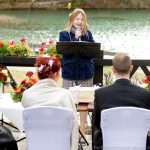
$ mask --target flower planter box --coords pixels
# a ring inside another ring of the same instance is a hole
[[[0,64],[3,64],[5,66],[26,66],[30,67],[34,66],[36,59],[36,57],[35,56],[25,57],[10,56],[0,56]]]

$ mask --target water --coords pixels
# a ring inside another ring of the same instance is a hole
[[[89,27],[93,34],[95,42],[101,43],[101,49],[109,51],[113,51],[117,52],[120,51],[129,53],[132,58],[143,59],[149,59],[150,49],[150,10],[86,10],[88,21]],[[55,11],[43,10],[37,10],[27,11],[11,11],[0,11],[0,40],[12,41],[10,40],[18,41],[22,38],[26,38],[29,43],[40,43],[43,41],[47,42],[50,40],[58,41],[58,33],[65,28],[66,22],[68,21],[70,10],[59,10]]]

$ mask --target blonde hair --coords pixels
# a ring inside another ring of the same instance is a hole
[[[87,22],[87,20],[86,15],[83,9],[76,8],[70,15],[70,17],[66,27],[66,31],[69,32],[71,31],[71,27],[73,26],[73,22],[76,17],[80,14],[83,16],[83,21],[84,23],[82,31],[84,35],[85,33],[86,35],[87,29],[87,25],[88,27]]]

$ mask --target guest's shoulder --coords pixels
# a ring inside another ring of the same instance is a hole
[[[88,29],[87,31],[89,34],[93,34],[90,32],[92,31]]]
[[[63,99],[63,101],[68,103],[68,99],[70,102],[70,103],[74,104],[75,103],[73,98],[72,94],[68,89],[60,88],[60,94]]]
[[[65,31],[60,31],[59,34],[62,35],[67,35],[68,33],[68,32],[64,30]]]
[[[98,88],[100,89],[95,90],[95,94],[98,95],[104,95],[102,94],[106,95],[110,93],[114,90],[113,84],[111,85],[106,85],[102,87]]]
[[[100,93],[103,92],[101,93],[106,92],[111,91],[111,90],[113,86],[113,84],[111,85],[107,85],[99,88],[95,90],[95,93]]]
[[[90,30],[87,30],[86,36],[88,37],[88,42],[94,42],[93,36]]]
[[[144,92],[148,94],[150,94],[150,90],[148,90],[140,86],[136,85],[133,84],[134,87],[139,91]]]
[[[59,41],[63,41],[62,42],[66,41],[70,41],[69,33],[66,31],[61,31],[59,34]]]

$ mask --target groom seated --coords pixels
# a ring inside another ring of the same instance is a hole
[[[123,106],[123,107],[127,106],[138,107],[148,109],[150,108],[150,91],[135,85],[130,82],[130,74],[133,68],[131,59],[130,58],[127,54],[123,53],[117,53],[114,57],[112,61],[113,67],[112,66],[112,71],[114,76],[115,82],[111,85],[97,89],[95,92],[94,108],[93,117],[92,131],[93,135],[92,140],[92,144],[93,150],[102,150],[102,135],[100,125],[100,119],[101,111],[105,109],[109,109],[110,108]],[[147,140],[147,148],[149,143]]]

